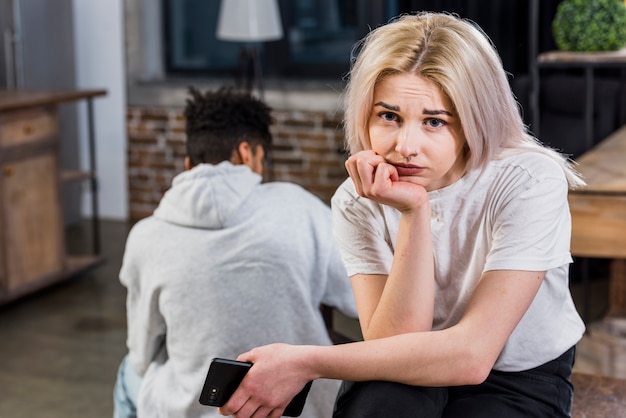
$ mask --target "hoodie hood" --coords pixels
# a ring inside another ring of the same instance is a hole
[[[164,195],[157,208],[154,212],[155,217],[166,222],[188,227],[211,229],[217,229],[223,227],[231,215],[249,195],[255,187],[261,183],[261,176],[253,172],[245,165],[234,165],[227,160],[217,165],[200,164],[178,175],[173,179],[172,186]]]

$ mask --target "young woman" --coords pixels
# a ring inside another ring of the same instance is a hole
[[[334,226],[355,295],[364,341],[332,347],[276,345],[260,347],[238,357],[254,364],[238,390],[220,412],[238,417],[278,417],[292,396],[308,381],[319,377],[345,380],[335,406],[334,417],[569,417],[573,390],[570,381],[575,346],[585,329],[573,303],[568,284],[569,249],[571,224],[567,198],[568,189],[583,184],[564,156],[543,146],[526,131],[498,55],[484,33],[472,23],[447,14],[425,13],[403,16],[371,32],[365,39],[352,69],[346,95],[346,135],[351,154],[345,165],[351,177],[339,187],[333,199]]]

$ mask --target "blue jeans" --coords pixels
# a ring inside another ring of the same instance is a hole
[[[133,369],[128,360],[128,354],[122,360],[118,370],[117,379],[114,388],[113,393],[114,409],[113,418],[137,418],[137,413],[136,406],[139,389],[141,382],[141,378]]]
[[[495,417],[518,418],[570,418],[573,395],[573,388],[570,378],[574,360],[575,348],[573,347],[558,358],[533,369],[520,372],[504,372],[492,371],[484,383],[478,385],[451,387],[417,387],[397,383],[380,381],[358,382],[343,382],[335,405],[334,418],[378,418],[383,417],[406,418],[490,418]]]

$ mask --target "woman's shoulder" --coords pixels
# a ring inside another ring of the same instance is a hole
[[[561,165],[552,157],[544,153],[531,151],[526,151],[507,156],[501,159],[492,161],[491,166],[498,171],[516,173],[538,180],[551,178],[554,179],[563,179],[565,182],[565,174]]]
[[[491,162],[486,170],[486,176],[479,176],[478,182],[479,189],[484,190],[494,199],[503,202],[523,196],[535,196],[539,197],[549,195],[559,199],[567,193],[568,185],[563,169],[555,159],[539,152],[523,152],[518,154],[511,155]]]
[[[354,184],[351,178],[349,177],[343,181],[336,190],[331,199],[331,205],[334,209],[338,209],[342,211],[349,210],[353,210],[356,208],[367,208],[367,211],[377,210],[381,205],[373,200],[361,197],[357,192]]]
[[[338,187],[332,197],[332,202],[339,201],[354,201],[359,199],[360,197],[356,191],[355,185],[350,177],[347,177]]]

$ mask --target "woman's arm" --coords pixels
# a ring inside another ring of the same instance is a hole
[[[395,167],[386,163],[382,157],[370,151],[363,151],[349,158],[346,163],[346,167],[352,179],[358,194],[378,202],[395,208],[401,212],[398,234],[395,244],[393,262],[388,276],[357,274],[351,278],[363,335],[366,340],[391,336],[404,333],[430,330],[432,326],[434,306],[434,263],[431,230],[431,212],[427,192],[422,186],[404,181],[400,182]]]
[[[430,225],[430,210],[422,210],[415,213],[402,215],[391,269],[389,276],[357,274],[351,278],[363,336],[366,340],[419,331],[429,331],[432,327],[434,304],[434,264]]]
[[[334,346],[293,346],[277,344],[256,348],[239,356],[239,360],[253,362],[253,366],[239,388],[220,412],[224,414],[236,413],[237,417],[257,417],[278,417],[291,399],[310,379],[326,378],[358,381],[383,380],[421,386],[441,386],[479,384],[487,377],[510,335],[532,302],[543,280],[544,272],[498,270],[485,273],[470,299],[465,313],[460,322],[447,330],[407,333],[390,337]]]

